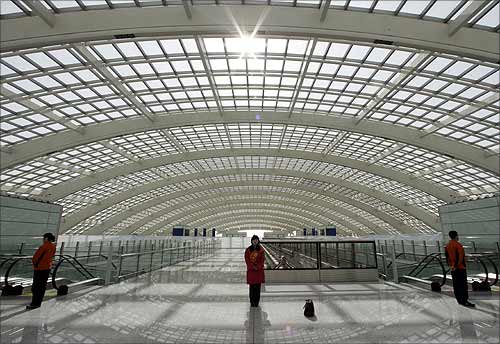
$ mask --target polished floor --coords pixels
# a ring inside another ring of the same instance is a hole
[[[241,249],[219,250],[214,256],[202,257],[118,284],[94,289],[89,292],[46,301],[40,309],[26,312],[2,304],[1,343],[499,343],[499,300],[489,297],[477,301],[478,308],[470,309],[459,306],[452,297],[406,286],[389,283],[345,283],[289,285],[264,285],[260,308],[250,308]],[[309,320],[303,316],[302,307],[306,298],[314,299],[317,317]]]

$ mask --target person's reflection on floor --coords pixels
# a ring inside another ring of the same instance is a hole
[[[16,341],[18,340],[12,341],[23,344],[41,343],[45,343],[44,335],[47,333],[47,326],[44,321],[41,312],[40,314],[37,310],[35,314],[29,318],[23,329],[20,333],[20,341]]]
[[[460,311],[457,315],[457,319],[459,324],[460,329],[460,333],[463,343],[477,343],[478,337],[477,338],[476,328],[474,322],[471,312],[472,311],[460,309]]]
[[[265,335],[265,328],[271,326],[267,313],[262,311],[261,307],[252,307],[248,313],[247,311],[247,319],[244,325],[246,332],[246,343],[253,343],[257,344],[264,343]]]

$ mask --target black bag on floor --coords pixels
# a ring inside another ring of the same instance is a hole
[[[22,295],[23,290],[23,286],[21,285],[14,285],[16,286],[10,285],[6,285],[2,290],[2,296],[15,296]]]
[[[304,308],[304,316],[309,317],[314,317],[315,315],[314,305],[312,300],[311,299],[307,299],[305,304],[303,308]]]
[[[431,284],[431,290],[434,292],[441,292],[441,287],[439,282],[435,281],[434,280]]]

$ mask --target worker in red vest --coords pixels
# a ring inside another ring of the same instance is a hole
[[[452,277],[454,294],[459,304],[468,307],[474,307],[476,306],[468,301],[468,289],[466,269],[465,254],[464,248],[458,241],[458,233],[453,230],[449,232],[450,241],[445,248],[445,253]]]
[[[32,258],[33,268],[34,270],[32,288],[32,300],[30,305],[25,307],[29,310],[39,308],[43,300],[46,288],[47,281],[51,270],[53,258],[56,252],[55,237],[52,233],[45,233],[43,237],[43,243],[34,254]]]
[[[264,260],[265,260],[263,247],[260,244],[259,236],[255,235],[251,239],[251,244],[245,251],[245,260],[247,267],[247,282],[249,285],[249,292],[251,307],[258,307],[260,298],[261,284],[264,283],[265,278],[264,273]]]

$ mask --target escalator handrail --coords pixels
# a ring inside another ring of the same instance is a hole
[[[437,260],[439,264],[441,266],[442,274],[443,272],[442,277],[440,285],[441,287],[446,284],[446,279],[447,271],[445,268],[441,258],[439,255],[440,254],[435,254],[431,256],[431,259],[417,272],[419,273],[425,269],[428,266],[431,261],[436,260]],[[417,277],[410,274],[408,274],[408,276]],[[412,272],[416,270],[415,268]]]
[[[436,257],[442,268],[444,273],[446,272],[443,265],[441,260],[440,253],[435,252],[427,255],[422,260],[408,275],[411,276],[415,273],[416,274],[420,273],[423,269],[425,269]]]
[[[488,284],[490,284],[490,286],[496,285],[499,279],[499,271],[497,266],[493,260],[488,256],[486,256],[482,258],[486,258],[492,265],[494,269],[495,273],[495,278],[493,282]],[[488,279],[488,274],[487,277]]]
[[[6,288],[9,285],[8,280],[9,275],[12,269],[19,261],[29,259],[31,260],[32,257],[30,256],[19,256],[21,257],[13,258],[13,260],[14,260],[9,267],[6,272],[4,278],[4,282]]]
[[[52,273],[52,285],[54,289],[58,290],[59,288],[56,284],[56,279],[57,271],[63,262],[66,261],[72,265],[75,269],[77,271],[87,279],[95,278],[95,276],[84,267],[75,257],[68,255],[59,255],[57,256],[61,257],[58,262]],[[82,272],[78,267],[82,268],[85,273]],[[78,266],[80,267],[75,266],[75,261]]]

